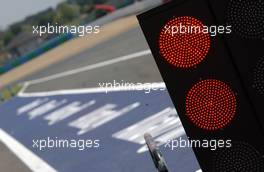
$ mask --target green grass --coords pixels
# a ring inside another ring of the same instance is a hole
[[[4,89],[0,91],[0,103],[6,101],[10,99],[16,95],[17,95],[17,93],[21,90],[22,86],[20,85],[16,85],[12,86],[5,88]]]

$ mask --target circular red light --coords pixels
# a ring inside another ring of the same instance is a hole
[[[231,122],[235,115],[237,106],[236,97],[234,93],[229,86],[221,81],[211,79],[201,81],[192,87],[190,91],[188,92],[186,100],[186,111],[187,115],[192,122],[200,128],[208,130],[216,130],[220,129],[224,127]]]
[[[167,62],[177,67],[182,68],[189,68],[195,66],[201,62],[206,56],[209,50],[210,46],[210,37],[209,33],[202,32],[204,27],[203,23],[199,20],[195,18],[187,16],[177,17],[172,19],[165,25],[161,31],[159,38],[159,45],[161,56],[166,59]]]

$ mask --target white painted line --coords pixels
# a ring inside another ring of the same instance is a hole
[[[16,140],[11,136],[1,129],[0,130],[0,141],[5,145],[27,166],[34,172],[57,172],[57,170],[56,170],[28,149]]]
[[[85,89],[75,90],[63,90],[47,92],[35,93],[24,93],[27,88],[31,85],[41,83],[52,80],[67,76],[72,75],[86,71],[91,70],[98,68],[103,67],[117,63],[128,60],[141,57],[147,55],[151,54],[151,50],[144,50],[139,52],[119,57],[113,59],[82,67],[82,68],[75,69],[63,72],[45,77],[34,80],[26,81],[21,84],[23,84],[22,88],[18,94],[19,97],[25,97],[50,96],[54,95],[71,94],[81,94],[93,92],[103,92],[99,90],[101,89],[95,88],[89,88],[89,90]],[[123,89],[116,88],[116,92]]]
[[[28,82],[24,82],[22,85],[21,83],[22,87],[18,94],[21,93],[26,92],[24,91],[28,88],[29,84]]]
[[[63,72],[53,75],[46,77],[45,77],[38,79],[24,82],[30,84],[35,84],[44,82],[56,79],[67,76],[79,73],[90,70],[98,68],[103,67],[117,63],[128,60],[140,57],[151,54],[151,51],[149,50],[146,50],[142,51],[135,53],[119,57],[109,60],[86,66],[81,68],[71,70]]]
[[[101,126],[121,116],[126,114],[131,111],[140,106],[140,104],[139,102],[135,102],[135,103],[128,105],[125,107],[119,110],[115,109],[117,106],[116,104],[107,104],[98,108],[93,111],[86,114],[87,115],[82,116],[75,120],[69,123],[68,126],[76,128],[80,131],[77,132],[78,135],[80,135],[84,134]]]
[[[44,97],[49,96],[66,95],[79,94],[98,93],[105,93],[106,91],[106,89],[102,87],[98,87],[94,88],[77,89],[69,90],[62,90],[46,92],[27,93],[22,92],[18,93],[18,97]],[[140,85],[137,85],[133,87],[133,89],[125,87],[113,87],[107,88],[107,92],[110,93],[108,92],[126,91],[140,90],[144,90],[145,86],[144,84]],[[159,82],[161,83],[150,83],[152,84],[151,88],[154,89],[166,89],[165,83],[163,82]]]
[[[151,134],[155,140],[159,143],[158,146],[160,146],[164,144],[169,140],[175,139],[185,134],[185,132],[175,109],[176,108],[168,107],[156,113],[132,125],[113,134],[112,137],[118,139],[130,142],[136,143],[141,145],[141,146],[137,151],[138,154],[143,153],[147,151],[148,150],[144,140],[143,133],[151,133]]]

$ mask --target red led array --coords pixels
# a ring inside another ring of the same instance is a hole
[[[194,124],[200,128],[207,130],[217,130],[222,128],[229,124],[234,117],[235,116],[237,104],[235,95],[229,86],[221,81],[210,79],[204,80],[194,85],[188,93],[186,99],[186,112],[189,118]]]
[[[182,68],[189,68],[195,66],[201,62],[206,56],[209,50],[210,46],[210,36],[208,33],[198,32],[193,32],[196,31],[189,28],[195,28],[202,31],[204,26],[202,22],[192,17],[186,16],[178,17],[174,18],[167,23],[163,28],[160,34],[159,39],[159,45],[161,56],[166,59],[167,62],[177,67]],[[180,25],[185,27],[190,29],[180,29]],[[184,32],[180,32],[180,30],[183,31]],[[178,32],[176,32],[177,30],[178,28]]]

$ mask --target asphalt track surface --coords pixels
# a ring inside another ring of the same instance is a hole
[[[30,86],[25,92],[38,92],[55,90],[66,89],[73,89],[94,87],[98,87],[98,82],[113,82],[113,80],[131,82],[161,82],[162,80],[151,54],[140,57],[142,58],[133,59],[118,63],[100,68],[95,70],[91,70],[68,76],[48,81]],[[24,79],[24,81],[37,79],[63,72],[80,68],[89,65],[94,64],[108,60],[142,51],[149,49],[142,32],[139,27],[136,27],[127,32],[123,33],[115,38],[98,45],[93,48],[80,53],[73,57],[58,64],[53,65],[48,68],[33,75],[29,77]]]
[[[104,93],[100,93],[76,95],[66,95],[46,97],[51,101],[62,101],[65,99],[70,102],[79,101],[83,102],[88,102],[94,99],[98,104],[90,110],[84,112],[89,113],[109,102],[117,106],[119,109],[130,104],[137,101],[145,105],[136,111],[137,115],[129,114],[105,124],[100,130],[92,130],[88,135],[92,137],[108,138],[101,143],[106,146],[97,152],[94,151],[83,153],[66,150],[57,150],[53,152],[43,152],[31,149],[31,139],[37,136],[42,137],[52,136],[54,137],[58,135],[64,138],[68,137],[72,138],[76,138],[76,130],[71,130],[65,126],[69,125],[71,121],[68,119],[62,123],[50,128],[42,121],[48,121],[44,117],[38,118],[35,122],[26,118],[30,113],[20,116],[10,116],[10,114],[14,115],[18,109],[39,99],[44,99],[39,97],[21,98],[18,97],[5,104],[1,107],[1,113],[6,114],[0,119],[4,130],[20,141],[24,145],[58,171],[66,172],[70,171],[115,172],[120,172],[155,171],[154,167],[147,153],[137,154],[138,144],[127,141],[127,137],[122,136],[122,131],[128,127],[147,118],[169,107],[174,108],[166,91],[152,93],[145,95],[142,91],[131,94],[131,92],[119,92],[108,94],[106,98]],[[90,88],[99,87],[98,83],[118,81],[147,83],[158,82],[163,82],[151,54],[148,53],[137,58],[118,62],[114,64],[61,77],[30,85],[25,91],[26,93],[45,92],[60,90]],[[131,54],[148,50],[148,46],[139,27],[136,27],[110,40],[78,54],[73,57],[59,63],[55,64],[20,81],[21,82],[29,81],[52,76],[67,71],[74,70],[95,64],[125,56]],[[173,168],[172,171],[178,172],[192,172],[198,169],[198,165],[192,152],[191,149],[182,149],[175,151],[164,150],[164,154],[168,157],[168,164]],[[2,146],[0,146],[7,155],[12,163],[16,165],[12,171],[30,171],[23,163],[15,159],[15,155],[11,153]],[[80,117],[85,114],[82,112],[75,115]],[[6,167],[9,171],[11,167]],[[87,156],[90,154],[94,156]]]
[[[7,172],[13,172],[17,171],[22,172],[28,172],[30,171],[28,167],[24,166],[26,165],[21,162],[21,161],[17,159],[16,155],[14,155],[9,149],[8,150],[4,144],[0,142],[0,171]]]

